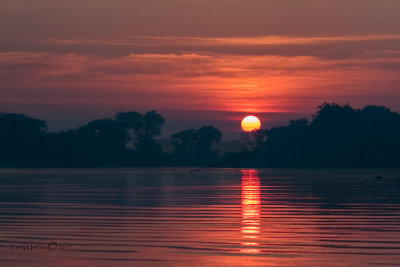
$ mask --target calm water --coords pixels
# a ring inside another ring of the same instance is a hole
[[[0,266],[207,266],[400,266],[400,170],[322,170],[314,171],[298,170],[184,169],[165,169],[151,170],[142,169],[138,170],[0,170]]]

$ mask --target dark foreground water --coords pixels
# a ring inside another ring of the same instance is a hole
[[[138,170],[0,170],[0,266],[205,266],[400,266],[400,170],[298,170],[184,169],[142,169]]]

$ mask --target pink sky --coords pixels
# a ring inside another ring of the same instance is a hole
[[[19,112],[48,120],[51,129],[67,129],[97,118],[111,116],[121,110],[145,110],[156,109],[167,118],[166,133],[206,124],[210,124],[222,129],[229,138],[240,132],[240,117],[249,114],[260,115],[265,127],[285,123],[288,119],[306,116],[314,112],[316,106],[325,101],[347,103],[359,107],[369,104],[386,105],[400,112],[400,0],[349,0],[345,1],[301,0],[162,0],[117,1],[89,0],[78,1],[6,0],[0,3],[0,101],[2,112]]]

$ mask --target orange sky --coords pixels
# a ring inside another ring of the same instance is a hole
[[[3,0],[0,4],[0,100],[2,112],[21,112],[48,120],[51,129],[65,129],[93,119],[111,115],[121,110],[159,110],[167,118],[166,133],[207,124],[215,125],[231,136],[240,131],[240,117],[249,113],[261,116],[264,126],[275,125],[313,113],[316,106],[325,101],[333,101],[360,106],[371,104],[386,105],[400,112],[400,15],[400,2],[396,0],[338,0],[334,1],[314,0],[295,1],[291,0],[139,0],[135,1],[121,0],[112,1],[98,0],[69,1],[25,0]]]

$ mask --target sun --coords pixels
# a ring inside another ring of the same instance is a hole
[[[261,126],[261,123],[259,119],[255,116],[247,116],[242,120],[241,124],[242,130],[246,132],[250,132],[254,130],[259,130]]]

